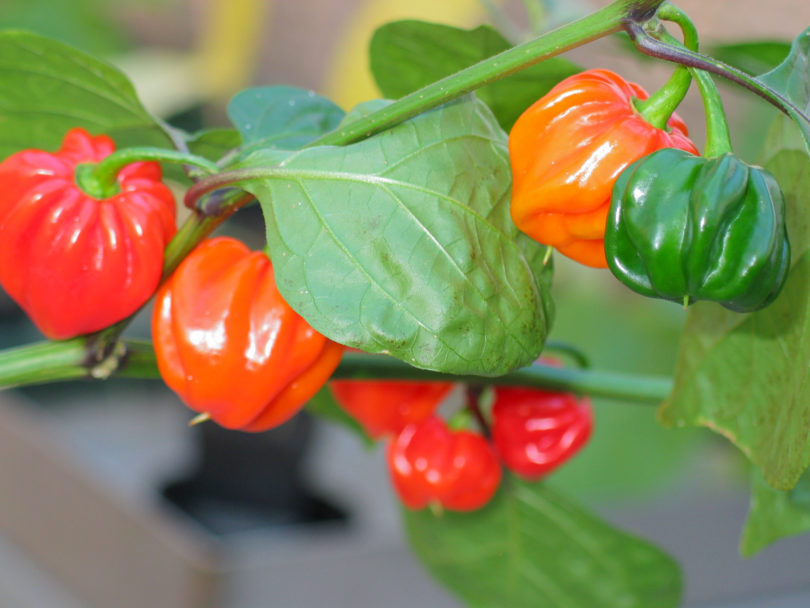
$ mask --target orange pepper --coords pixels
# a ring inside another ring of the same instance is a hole
[[[295,414],[322,387],[339,363],[344,347],[317,332],[285,302],[277,289],[270,259],[262,252],[253,252],[233,238],[220,237],[203,242],[186,258],[158,292],[152,322],[152,332],[159,370],[165,382],[193,410],[206,414],[223,427],[248,431],[263,431],[283,423]]]
[[[509,147],[513,176],[511,215],[518,228],[540,243],[552,246],[561,253],[587,266],[607,267],[603,241],[613,185],[621,172],[634,161],[661,148],[679,148],[698,155],[698,150],[689,138],[686,124],[675,114],[670,117],[666,131],[652,126],[634,108],[633,99],[645,100],[649,96],[644,89],[608,70],[594,69],[577,74],[562,81],[521,115],[512,128],[509,139]]]

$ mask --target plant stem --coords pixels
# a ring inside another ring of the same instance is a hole
[[[42,342],[0,351],[0,387],[8,388],[20,385],[46,383],[55,381],[76,379],[88,376],[88,370],[85,364],[87,353],[85,339],[76,338],[67,341],[51,342]]]
[[[553,367],[536,364],[499,377],[487,378],[479,376],[457,376],[422,370],[412,367],[401,361],[390,357],[352,353],[346,353],[334,374],[334,379],[358,379],[373,378],[407,380],[468,382],[474,384],[489,383],[561,390],[627,401],[647,403],[658,403],[668,396],[672,388],[672,381],[669,377],[626,374],[614,372]]]
[[[702,97],[706,122],[706,143],[703,156],[707,158],[715,158],[731,152],[732,148],[728,124],[720,95],[713,81],[706,71],[689,68],[695,78]],[[684,44],[689,50],[698,51],[697,33],[693,24],[686,14],[667,2],[659,12],[658,16],[663,19],[673,21],[681,27],[684,35]],[[664,41],[675,46],[681,45],[663,27],[654,33]]]
[[[216,174],[219,170],[218,166],[214,163],[196,155],[178,151],[158,148],[140,147],[120,149],[106,157],[96,164],[82,164],[77,167],[76,179],[81,188],[91,195],[97,198],[105,198],[115,193],[118,187],[117,176],[121,169],[133,163],[143,161],[152,161],[180,163],[200,168],[207,174]]]
[[[481,409],[480,401],[484,388],[481,384],[469,384],[466,388],[466,409],[476,421],[482,434],[487,438],[491,438],[491,430],[488,422]]]
[[[560,27],[540,37],[511,48],[409,94],[373,113],[341,127],[311,142],[307,147],[319,145],[345,145],[367,137],[497,80],[517,72],[543,60],[621,30],[628,21],[643,22],[652,17],[664,0],[617,0],[602,9],[580,19]]]
[[[473,385],[492,384],[524,386],[574,392],[624,401],[655,404],[665,399],[671,391],[673,381],[666,377],[533,365],[500,377],[458,376],[422,370],[390,357],[347,352],[332,377],[336,379],[380,379],[467,382]],[[39,343],[0,351],[0,388],[101,376],[96,370],[102,367],[115,376],[145,379],[156,379],[160,377],[153,348],[149,342],[130,340],[118,342],[120,349],[110,349],[109,357],[88,362],[87,338],[77,338],[67,341]]]
[[[687,49],[660,41],[646,32],[642,25],[631,20],[625,23],[625,28],[637,47],[642,53],[661,59],[719,75],[749,90],[758,95],[786,114],[810,124],[810,117],[791,101],[761,81],[736,68],[728,65],[718,60]]]

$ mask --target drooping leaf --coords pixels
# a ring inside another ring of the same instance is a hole
[[[468,513],[445,512],[438,516],[427,510],[404,512],[406,532],[416,555],[431,574],[472,608],[617,608],[665,608],[678,606],[681,593],[681,576],[677,564],[664,552],[648,543],[614,528],[538,483],[530,484],[508,477],[492,501],[482,509]]]
[[[316,329],[336,341],[370,352],[388,353],[421,368],[463,374],[497,375],[533,362],[542,348],[553,312],[548,291],[552,266],[544,260],[546,249],[520,234],[509,217],[510,173],[505,136],[487,107],[472,96],[419,116],[359,143],[345,147],[314,147],[289,155],[270,175],[243,183],[262,203],[277,282],[284,298]],[[241,163],[243,167],[275,166],[278,157],[256,152]]]
[[[372,74],[383,95],[392,98],[398,98],[453,73],[510,48],[511,44],[493,28],[485,25],[469,30],[444,25],[413,20],[404,20],[386,24],[376,31],[370,44],[370,63]],[[477,90],[476,94],[490,106],[502,127],[507,131],[523,111],[561,80],[583,69],[564,58],[551,58]]]
[[[784,537],[810,532],[810,470],[806,471],[792,490],[782,491],[774,489],[766,483],[760,471],[756,469],[752,471],[752,494],[748,517],[743,532],[740,545],[741,554],[751,556],[772,543]]]
[[[310,91],[288,86],[271,86],[244,90],[234,96],[228,106],[228,115],[243,138],[246,150],[259,148],[298,149],[325,133],[332,130],[338,125],[345,114],[342,109],[329,100]]]
[[[756,465],[761,468],[768,483],[777,489],[790,489],[810,464],[810,401],[807,397],[810,386],[810,236],[810,214],[806,194],[810,189],[810,161],[804,153],[787,150],[775,154],[765,166],[776,176],[786,198],[788,226],[793,262],[788,279],[780,296],[765,309],[748,315],[733,313],[713,304],[699,303],[693,306],[687,318],[675,373],[675,389],[660,411],[662,422],[674,426],[705,426],[727,437]]]
[[[790,52],[783,62],[772,70],[758,77],[760,81],[786,97],[793,104],[788,113],[799,128],[804,139],[806,150],[810,155],[810,75],[810,26],[793,41]]]
[[[170,147],[170,140],[155,120],[142,106],[131,83],[121,72],[106,63],[66,45],[31,33],[19,31],[3,31],[0,37],[0,159],[24,148],[57,149],[67,131],[73,127],[82,127],[94,134],[104,133],[113,137],[119,146],[147,145]]]

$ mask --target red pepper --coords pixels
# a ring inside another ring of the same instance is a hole
[[[157,288],[162,273],[164,248],[175,232],[175,203],[171,190],[161,182],[161,168],[157,162],[137,162],[122,168],[117,177],[120,193],[100,201],[83,192],[74,180],[78,164],[98,162],[114,151],[114,142],[105,135],[92,136],[82,129],[72,129],[65,137],[61,147],[55,154],[33,149],[16,152],[0,164],[0,284],[48,338],[63,339],[99,330],[127,317],[143,305]]]
[[[377,440],[386,435],[399,433],[408,424],[421,422],[432,415],[454,386],[454,383],[437,382],[343,380],[330,381],[330,389],[338,404],[348,413],[359,422],[369,436]]]
[[[470,511],[480,508],[490,500],[497,490],[502,476],[502,470],[492,446],[483,436],[469,431],[454,431],[449,429],[441,418],[433,416],[420,423],[407,425],[387,448],[387,461],[393,484],[402,502],[411,509],[420,509],[434,502],[449,510]]]
[[[340,361],[344,347],[318,333],[286,303],[276,288],[271,262],[263,252],[252,252],[236,239],[221,237],[202,242],[180,265],[158,292],[152,323],[152,332],[159,369],[164,380],[191,409],[208,415],[223,427],[248,431],[262,431],[281,424],[295,414],[324,384]]]
[[[594,69],[566,78],[522,114],[510,132],[509,145],[513,176],[511,214],[518,228],[540,243],[555,247],[561,253],[588,266],[607,267],[603,241],[613,185],[621,172],[634,161],[660,148],[675,147],[698,155],[696,147],[689,139],[686,124],[674,113],[667,123],[668,130],[659,129],[648,123],[634,108],[633,99],[645,100],[649,96],[644,89],[608,70]]]
[[[527,479],[536,480],[548,474],[576,454],[589,439],[593,426],[593,414],[589,399],[585,398],[579,399],[574,394],[517,387],[497,386],[495,390],[495,395],[492,412],[492,433],[494,444],[506,467],[511,471]]]

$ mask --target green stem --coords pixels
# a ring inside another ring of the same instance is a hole
[[[495,384],[522,386],[568,391],[638,403],[658,403],[668,396],[672,387],[672,379],[664,377],[624,374],[613,372],[533,365],[500,377],[460,376],[420,370],[392,357],[354,353],[346,353],[332,377],[336,379],[382,379],[467,382],[474,385]],[[73,379],[104,376],[100,370],[122,377],[153,379],[160,377],[153,348],[149,342],[128,340],[115,343],[122,348],[111,348],[107,357],[88,361],[88,339],[77,338],[68,341],[40,343],[0,351],[0,388]]]
[[[106,198],[118,192],[117,174],[126,166],[139,161],[152,161],[180,163],[200,168],[204,174],[215,174],[220,170],[216,164],[202,157],[189,153],[166,149],[142,147],[135,147],[122,149],[112,153],[96,164],[82,164],[77,167],[76,176],[76,182],[86,193],[97,198]]]
[[[36,384],[87,377],[88,373],[85,363],[87,356],[86,339],[76,338],[66,341],[37,343],[0,351],[0,387],[7,388],[21,385]]]
[[[604,371],[534,365],[496,378],[484,378],[480,376],[457,376],[422,370],[412,367],[401,361],[388,357],[355,353],[346,353],[334,374],[334,379],[360,379],[379,378],[400,380],[443,381],[468,382],[474,384],[489,383],[561,390],[626,401],[646,403],[657,403],[667,398],[672,388],[672,380],[666,377],[626,374]]]
[[[678,66],[667,83],[646,100],[635,103],[636,108],[646,121],[660,129],[665,129],[669,119],[688,92],[692,77],[691,71],[686,66]],[[698,51],[698,34],[694,25],[685,13],[670,3],[665,1],[656,14],[656,18],[676,22],[680,27],[684,37],[684,45],[694,51]],[[665,29],[661,27],[662,32],[666,33]],[[652,21],[658,23],[657,19]]]
[[[548,340],[544,346],[543,354],[549,352],[562,354],[567,356],[575,362],[578,367],[583,368],[587,368],[591,367],[589,359],[580,349],[573,345],[558,341]]]
[[[706,123],[706,143],[703,156],[707,158],[715,158],[731,152],[732,148],[728,123],[720,94],[710,75],[706,71],[688,68],[694,75],[703,101]],[[690,37],[687,33],[691,27],[694,32],[694,26],[684,14],[670,5],[666,5],[658,15],[663,18],[676,22],[684,29],[684,38],[690,50],[697,51],[696,34]],[[662,29],[658,34],[662,40],[677,47],[679,42]]]
[[[704,70],[721,76],[755,93],[792,118],[797,118],[810,125],[810,119],[805,112],[784,96],[764,83],[740,70],[711,57],[703,55],[685,48],[660,41],[645,31],[644,27],[637,22],[630,20],[625,23],[625,28],[639,50],[647,55],[700,70]]]
[[[345,145],[370,136],[392,126],[452,100],[497,80],[517,72],[543,60],[621,30],[629,20],[639,24],[650,19],[664,0],[617,0],[606,7],[587,16],[558,28],[540,37],[511,48],[409,94],[375,112],[341,127],[311,142],[308,147],[319,145]]]

